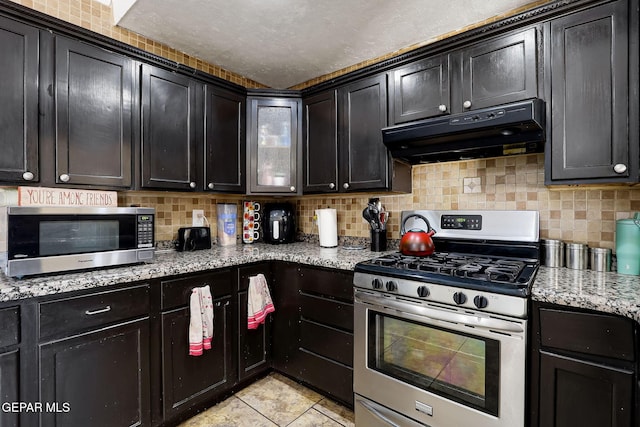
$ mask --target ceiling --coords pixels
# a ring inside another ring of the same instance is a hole
[[[529,4],[533,0],[496,0],[490,1],[442,0],[187,0],[111,0],[117,25],[169,46],[185,53],[273,88],[283,89],[341,69],[415,45]]]

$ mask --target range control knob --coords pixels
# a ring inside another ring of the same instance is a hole
[[[487,307],[488,303],[488,299],[485,297],[480,295],[476,295],[478,296],[475,296],[473,301],[475,306],[478,308],[482,309]]]
[[[425,286],[419,286],[417,289],[417,293],[419,297],[428,297],[430,293],[429,289]]]
[[[453,299],[456,304],[460,305],[464,304],[467,300],[467,298],[465,294],[461,292],[455,292],[453,296]]]
[[[382,279],[376,278],[372,280],[372,287],[375,289],[381,289],[383,285]]]
[[[392,292],[397,291],[398,287],[396,282],[394,281],[389,281],[386,283],[386,287],[387,291]]]

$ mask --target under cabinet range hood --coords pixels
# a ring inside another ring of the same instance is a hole
[[[540,98],[523,101],[461,113],[421,120],[382,129],[383,141],[393,157],[414,164],[440,162],[531,153],[543,151],[545,138],[545,104]]]

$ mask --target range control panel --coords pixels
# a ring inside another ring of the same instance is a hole
[[[453,229],[476,230],[482,230],[482,215],[441,215],[441,229]]]

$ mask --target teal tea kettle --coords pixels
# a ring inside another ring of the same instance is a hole
[[[616,224],[616,244],[617,272],[623,274],[640,275],[640,212],[634,214],[634,218],[618,220]]]

